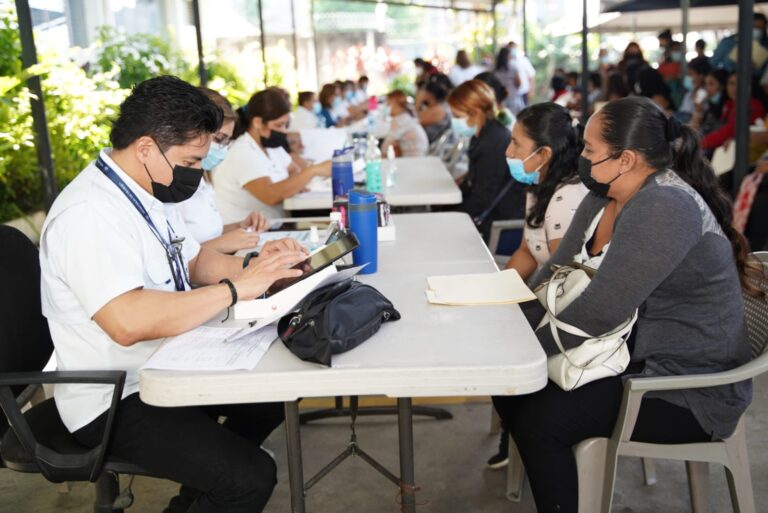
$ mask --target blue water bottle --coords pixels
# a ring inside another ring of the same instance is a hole
[[[354,185],[353,162],[353,147],[348,147],[343,149],[334,151],[332,162],[332,190],[334,198],[346,195],[353,189]]]
[[[360,244],[353,252],[353,261],[355,266],[369,264],[361,270],[360,274],[371,274],[377,272],[377,251],[378,247],[377,240],[378,216],[377,200],[374,194],[364,191],[352,191],[349,195],[349,227],[359,240]]]

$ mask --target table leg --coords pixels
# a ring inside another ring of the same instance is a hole
[[[409,513],[415,513],[416,509],[415,500],[414,451],[413,444],[412,401],[410,398],[397,398],[399,438],[400,464],[401,496],[403,507],[402,511]]]
[[[291,513],[305,513],[303,468],[300,435],[298,401],[285,402],[285,419],[287,450],[289,474],[289,481],[291,493]]]

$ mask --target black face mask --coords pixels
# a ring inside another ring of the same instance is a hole
[[[592,177],[591,172],[592,168],[616,157],[615,155],[612,155],[595,163],[592,162],[582,156],[579,157],[579,162],[578,166],[579,176],[583,184],[591,191],[601,197],[606,197],[608,193],[611,183],[623,175],[621,173],[606,183],[599,182]]]
[[[268,148],[276,148],[283,147],[287,153],[290,153],[290,148],[287,137],[287,134],[280,132],[276,130],[271,130],[269,137],[261,137],[261,142],[263,147]]]
[[[198,169],[176,165],[172,166],[162,150],[159,150],[168,164],[172,168],[173,176],[171,183],[168,186],[154,181],[146,165],[144,165],[145,169],[151,180],[152,192],[155,198],[164,203],[180,203],[190,198],[198,189],[203,173],[203,169]]]

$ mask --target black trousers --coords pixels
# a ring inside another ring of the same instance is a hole
[[[150,406],[141,401],[138,394],[132,394],[121,401],[115,420],[108,450],[109,454],[142,467],[155,476],[178,482],[183,485],[179,496],[172,500],[167,511],[198,513],[258,513],[264,509],[276,484],[276,466],[274,460],[259,446],[284,419],[284,403],[246,404],[194,407],[165,408]],[[73,434],[83,444],[89,447],[97,446],[101,441],[107,414],[105,413]],[[220,415],[227,418],[222,425],[218,421]]]
[[[621,403],[623,387],[621,377],[610,377],[590,383],[570,392],[563,391],[559,386],[550,381],[543,390],[529,395],[493,397],[494,405],[503,423],[516,443],[528,475],[538,513],[578,513],[578,476],[572,447],[585,439],[611,436]],[[632,439],[652,443],[682,443],[707,441],[711,439],[702,429],[690,411],[657,398],[643,400]],[[640,369],[631,365],[626,373],[635,373]]]

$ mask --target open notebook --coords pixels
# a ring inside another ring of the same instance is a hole
[[[427,278],[427,287],[426,294],[429,302],[434,304],[451,305],[485,305],[518,303],[536,299],[536,297],[513,268],[503,271],[491,273],[444,276],[435,276]]]

